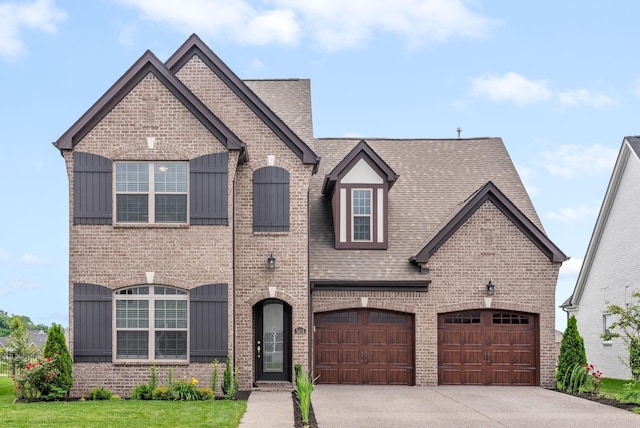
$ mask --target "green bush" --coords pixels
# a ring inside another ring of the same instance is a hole
[[[28,363],[23,371],[14,377],[14,390],[17,400],[22,401],[56,400],[66,396],[67,391],[56,386],[56,378],[60,376],[55,364],[55,358],[46,357],[39,359],[35,362]]]
[[[577,324],[575,316],[571,316],[568,321],[567,327],[563,335],[563,338],[561,343],[559,359],[556,374],[557,385],[559,390],[568,390],[571,374],[576,366],[580,366],[587,363],[586,358],[586,354],[583,340],[578,331]]]
[[[159,387],[154,388],[152,392],[152,399],[157,400],[168,400],[171,398],[170,389],[167,387],[157,386]]]
[[[226,360],[226,364],[225,369],[223,373],[223,378],[222,391],[225,399],[235,400],[238,390],[238,382],[237,377],[238,371],[238,367],[233,368],[230,356],[228,355]]]
[[[108,389],[101,387],[97,388],[95,388],[89,393],[89,397],[87,397],[91,400],[108,400],[112,398],[112,393]]]
[[[213,390],[209,387],[204,387],[200,388],[196,388],[199,395],[201,400],[210,400],[214,399],[215,395]]]
[[[217,388],[218,383],[219,369],[219,363],[217,359],[214,359],[212,363],[211,384],[211,388],[215,397],[215,392]]]
[[[63,390],[66,397],[73,386],[72,369],[72,359],[67,347],[63,329],[60,325],[55,323],[48,329],[48,336],[43,353],[44,357],[52,358],[58,375],[50,384],[51,388],[42,392],[46,395],[50,395],[56,391]]]
[[[200,395],[196,387],[198,381],[194,378],[190,381],[185,381],[181,380],[175,381],[171,387],[171,395],[173,400],[178,401],[197,401],[201,399]]]
[[[152,390],[149,384],[140,384],[135,386],[134,385],[131,395],[131,399],[136,400],[152,400]]]

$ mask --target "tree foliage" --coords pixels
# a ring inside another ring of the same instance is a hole
[[[54,358],[56,368],[60,375],[55,380],[55,386],[68,392],[73,385],[72,370],[72,359],[67,347],[63,329],[60,325],[54,323],[48,331],[48,337],[44,349],[44,356]]]
[[[617,320],[609,326],[610,332],[610,337],[621,337],[627,347],[629,358],[623,361],[630,369],[633,377],[636,381],[640,381],[640,292],[636,292],[631,295],[637,302],[628,305],[624,308],[617,305],[609,305],[606,310],[609,313],[617,316]]]
[[[583,338],[580,335],[577,326],[577,321],[575,316],[571,316],[568,321],[561,343],[560,352],[556,374],[556,379],[559,384],[559,388],[563,390],[567,388],[567,384],[568,380],[566,375],[578,365],[587,363],[586,355]]]
[[[9,349],[18,356],[23,357],[28,355],[29,351],[28,347],[31,339],[29,334],[24,325],[21,317],[14,315],[11,319],[9,326],[11,331],[6,341],[7,349]]]

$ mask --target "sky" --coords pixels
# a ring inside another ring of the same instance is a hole
[[[36,323],[68,325],[68,180],[62,156],[52,145],[148,48],[164,61],[194,32],[243,79],[310,78],[315,137],[456,138],[459,127],[463,138],[502,137],[550,239],[572,258],[561,267],[556,294],[556,306],[571,295],[623,137],[639,134],[640,78],[637,23],[640,3],[634,0],[518,0],[97,0],[0,0],[0,180],[4,194],[0,211],[0,309],[12,314],[27,315]],[[567,316],[557,308],[556,327],[564,331]]]

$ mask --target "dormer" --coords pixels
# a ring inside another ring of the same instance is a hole
[[[398,176],[363,139],[351,151],[325,178],[322,190],[324,197],[331,198],[336,249],[388,249],[388,193]]]

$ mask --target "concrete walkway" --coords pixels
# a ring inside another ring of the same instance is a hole
[[[247,404],[247,409],[240,423],[240,428],[267,428],[294,427],[293,403],[291,391],[253,391],[250,395]]]

